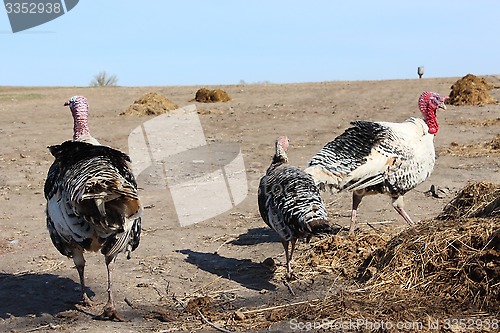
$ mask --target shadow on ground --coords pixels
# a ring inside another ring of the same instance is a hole
[[[40,316],[43,314],[49,314],[53,315],[63,311],[76,309],[74,305],[80,301],[80,284],[70,279],[51,274],[35,274],[31,273],[14,275],[10,274],[0,273],[0,318],[6,319],[12,316],[19,317],[30,315]],[[91,291],[87,291],[90,298],[95,294]]]
[[[223,257],[218,254],[193,251],[189,249],[181,250],[177,252],[187,255],[185,261],[192,264],[205,271],[236,282],[249,289],[258,290],[273,290],[277,287],[268,281],[273,277],[273,272],[268,268],[259,263],[255,263],[248,259],[239,259]]]
[[[254,245],[262,243],[280,242],[280,238],[277,233],[273,230],[269,228],[263,227],[253,228],[248,230],[247,232],[240,235],[234,240],[230,242],[233,245],[245,246],[246,245]]]

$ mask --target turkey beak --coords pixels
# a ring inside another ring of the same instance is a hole
[[[70,102],[68,101],[67,100],[64,104],[64,106],[66,106],[70,105]]]
[[[445,101],[450,98],[447,96],[446,95],[443,99],[443,100],[439,106],[438,108],[441,108],[443,110],[447,110],[447,108],[445,104]]]

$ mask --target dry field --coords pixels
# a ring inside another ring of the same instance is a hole
[[[265,226],[258,213],[256,196],[258,180],[269,165],[276,137],[287,134],[290,138],[289,158],[292,164],[303,167],[324,144],[343,132],[352,120],[403,121],[412,116],[420,116],[417,106],[418,95],[425,89],[447,95],[457,78],[437,79],[216,86],[229,94],[231,101],[220,103],[200,103],[193,100],[199,86],[173,87],[0,87],[0,261],[0,332],[216,332],[209,322],[226,331],[331,331],[342,327],[346,331],[472,331],[498,331],[500,274],[498,195],[500,159],[500,105],[452,106],[437,115],[440,128],[435,140],[437,160],[433,174],[422,184],[405,196],[407,210],[421,225],[410,230],[392,207],[389,196],[373,196],[365,198],[358,211],[359,230],[353,239],[343,230],[338,235],[299,244],[295,264],[298,278],[287,285],[283,282],[283,249],[276,235]],[[88,308],[78,305],[78,275],[71,260],[60,255],[51,243],[45,224],[43,185],[52,158],[46,147],[70,139],[72,135],[72,117],[64,101],[77,94],[86,96],[90,104],[90,130],[100,142],[128,152],[128,133],[156,115],[123,114],[134,101],[151,92],[165,96],[179,107],[195,104],[208,143],[231,143],[239,146],[243,155],[248,186],[248,196],[233,209],[197,224],[181,227],[171,200],[163,191],[145,186],[140,176],[138,180],[145,207],[141,244],[129,261],[122,255],[117,261],[114,286],[117,308],[128,321],[124,323],[95,320],[106,300],[106,273],[102,254],[87,254],[87,284],[96,306]],[[347,193],[324,194],[332,223],[348,227],[351,195]],[[485,199],[467,204],[459,199],[477,191],[472,197]],[[490,75],[487,79],[494,87],[500,85],[500,77]],[[271,257],[278,266],[271,269],[262,262]],[[491,96],[500,101],[500,89],[491,89]],[[435,196],[428,194],[432,184],[437,191]],[[446,205],[455,199],[455,210]],[[470,214],[471,207],[483,214]]]

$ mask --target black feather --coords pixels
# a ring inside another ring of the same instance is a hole
[[[319,191],[311,176],[296,167],[287,165],[286,163],[279,162],[271,164],[266,173],[260,180],[258,195],[259,212],[265,223],[278,232],[281,238],[287,241],[303,237],[309,234],[315,234],[323,231],[327,229],[324,225],[328,225],[327,220],[327,213]],[[273,214],[277,214],[278,218],[274,220],[269,219],[269,212]]]
[[[347,173],[366,163],[367,159],[375,145],[381,142],[387,135],[387,128],[375,122],[361,121],[356,121],[351,123],[353,126],[345,130],[345,132],[337,137],[332,141],[325,145],[313,158],[309,163],[309,166],[319,165],[331,172]]]
[[[120,212],[114,209],[114,205],[121,205],[120,201],[129,199],[138,200],[136,180],[130,169],[130,160],[129,156],[113,148],[81,142],[67,141],[61,144],[48,147],[55,160],[49,169],[44,187],[44,193],[47,200],[51,199],[58,192],[65,196],[66,200],[71,200],[72,194],[84,187],[86,192],[95,193],[106,191],[107,187],[117,189],[113,182],[118,181],[125,191],[119,193],[124,197],[109,201],[106,205],[106,216],[102,216],[93,200],[84,200],[72,204],[78,206],[80,210],[78,214],[68,211],[68,218],[81,218],[80,223],[76,220],[72,223],[78,223],[81,229],[87,232],[92,228],[98,228],[100,234],[108,234],[96,240],[102,245],[101,252],[106,255],[124,231],[123,226],[126,216],[122,216]],[[59,235],[51,217],[47,215],[47,225],[53,244],[63,255],[71,256],[71,247],[78,246],[88,250],[92,242],[91,238],[86,238],[76,233],[72,239],[67,239]],[[141,220],[139,216],[134,220],[128,245],[132,251],[138,247],[140,240]],[[97,174],[111,177],[108,185],[102,176],[99,182],[88,182]],[[124,178],[113,180],[113,175]]]

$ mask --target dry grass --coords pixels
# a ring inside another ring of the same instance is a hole
[[[320,240],[299,252],[294,265],[298,280],[291,284],[306,280],[320,282],[329,287],[323,296],[313,300],[302,300],[255,309],[241,309],[235,312],[211,312],[209,318],[223,326],[235,330],[253,330],[269,326],[273,322],[296,320],[306,322],[327,323],[326,331],[334,325],[342,325],[342,321],[362,321],[366,323],[395,322],[422,323],[418,331],[429,332],[428,322],[450,318],[466,318],[470,320],[494,320],[500,311],[500,185],[483,182],[469,184],[452,200],[435,220],[426,221],[391,238],[387,235],[374,232],[360,233],[353,237],[332,236]],[[380,331],[372,327],[357,326],[354,331]],[[279,268],[276,273],[277,278],[284,274],[284,268]],[[474,331],[492,331],[485,328],[474,327]],[[395,326],[384,331],[398,331]]]
[[[351,236],[343,237],[339,235],[335,235],[323,238],[313,243],[306,249],[298,253],[293,265],[294,273],[299,280],[311,279],[318,275],[324,275],[335,276],[339,279],[349,280],[367,279],[366,276],[359,276],[360,272],[359,267],[379,249],[385,246],[390,237],[389,234],[378,233],[374,232],[359,233],[355,236]],[[276,272],[278,276],[284,275],[286,271],[285,267],[279,266]],[[367,271],[362,273],[366,275]]]
[[[478,144],[465,145],[461,145],[453,141],[449,147],[439,149],[438,152],[441,154],[450,155],[460,157],[476,157],[483,156],[500,155],[500,134],[497,134],[496,137],[489,141]]]
[[[447,204],[437,219],[442,220],[453,220],[463,218],[474,218],[478,217],[483,218],[500,217],[500,185],[487,182],[477,182],[469,184],[460,191],[451,202]]]
[[[389,240],[386,246],[372,250],[369,256],[362,255],[364,251],[344,252],[348,247],[338,243],[336,237],[312,246],[300,259],[306,266],[301,270],[300,277],[319,282],[318,274],[324,277],[324,268],[330,261],[330,291],[323,297],[307,301],[298,301],[246,311],[238,311],[229,316],[226,312],[220,323],[228,323],[231,318],[239,317],[229,327],[234,330],[245,330],[268,327],[272,322],[278,322],[294,320],[312,323],[326,323],[327,328],[347,322],[378,323],[389,322],[395,325],[399,322],[422,323],[418,330],[424,332],[433,331],[426,325],[431,320],[438,320],[442,323],[447,318],[487,319],[492,321],[500,311],[500,220],[479,218],[471,219],[440,221],[428,221]],[[354,331],[372,332],[380,330],[359,324]],[[365,241],[356,242],[362,244],[370,238],[376,239],[377,234],[359,234]],[[212,320],[221,319],[220,314],[212,313]],[[319,250],[321,255],[310,257]],[[394,327],[385,331],[399,331]]]
[[[414,292],[416,297],[423,297],[432,295],[440,299],[466,306],[488,311],[500,311],[499,297],[500,269],[500,232],[500,223],[499,219],[477,218],[469,218],[460,220],[434,221],[428,221],[411,230],[404,232],[392,239],[374,262],[373,267],[377,268],[378,273],[368,284],[373,285],[390,281],[391,286],[397,286],[403,290]],[[382,288],[372,292],[378,297],[385,292]]]
[[[500,185],[484,182],[467,184],[435,220],[427,221],[392,238],[384,249],[374,257],[371,266],[377,268],[377,274],[369,281],[368,285],[375,285],[389,281],[392,286],[397,286],[402,290],[413,292],[415,297],[429,297],[456,303],[458,308],[465,307],[496,313],[500,312]],[[385,292],[381,289],[373,289],[372,293],[377,297]]]
[[[199,317],[205,324],[224,332],[241,331],[254,331],[267,328],[275,322],[290,328],[291,321],[313,324],[308,331],[389,332],[398,332],[397,323],[415,324],[407,331],[436,332],[428,323],[440,323],[439,331],[461,332],[465,328],[459,325],[451,326],[444,330],[444,323],[451,318],[464,319],[470,332],[496,332],[499,325],[488,328],[486,323],[498,322],[500,304],[500,185],[484,182],[469,184],[455,196],[436,219],[423,222],[392,237],[381,231],[360,232],[353,237],[336,235],[323,238],[300,249],[294,263],[294,270],[297,278],[288,285],[303,290],[312,287],[317,298],[304,299],[297,297],[277,302],[270,300],[257,308],[246,307],[240,308],[231,307],[226,297],[216,297],[228,293],[224,291],[187,297],[181,301],[173,299],[184,308],[180,311],[175,303],[151,314],[152,318],[175,323],[193,315]],[[275,273],[275,284],[281,284],[286,269],[280,266]],[[390,323],[383,329],[379,328],[380,323]],[[477,323],[485,324],[482,328]]]

